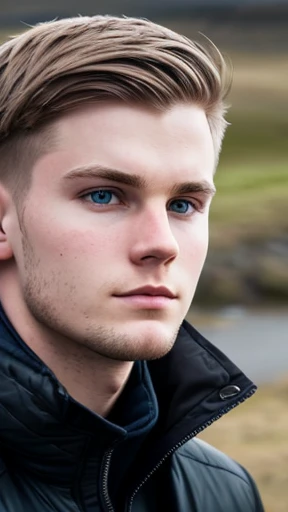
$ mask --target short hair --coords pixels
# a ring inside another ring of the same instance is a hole
[[[0,180],[22,190],[28,186],[30,177],[29,171],[40,154],[48,150],[53,141],[53,134],[49,128],[51,122],[66,113],[88,102],[102,102],[114,100],[130,104],[142,104],[164,110],[179,102],[194,103],[204,108],[212,137],[217,161],[227,123],[224,118],[226,107],[224,102],[230,85],[228,69],[223,56],[211,42],[202,45],[148,20],[134,18],[107,16],[69,18],[39,24],[3,44],[0,49]]]

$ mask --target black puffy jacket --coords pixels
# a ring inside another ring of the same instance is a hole
[[[255,387],[224,355],[201,336],[185,321],[174,347],[169,354],[160,360],[148,363],[149,371],[159,406],[159,417],[155,427],[146,439],[121,484],[118,500],[112,505],[109,495],[108,477],[112,472],[115,483],[121,472],[121,464],[113,469],[113,451],[115,443],[107,422],[73,400],[52,373],[22,341],[1,310],[0,319],[0,512],[124,512],[263,512],[262,504],[253,481],[246,471],[234,461],[197,438],[197,434],[231,409],[253,394]]]

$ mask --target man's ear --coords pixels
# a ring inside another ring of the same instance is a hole
[[[9,221],[8,219],[9,213],[9,208],[8,210],[9,202],[9,195],[1,183],[0,184],[0,261],[9,259],[13,257],[13,252],[12,247],[10,243],[9,238],[6,232],[6,226]]]

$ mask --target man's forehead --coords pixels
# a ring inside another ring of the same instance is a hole
[[[143,109],[120,105],[97,106],[93,105],[89,111],[87,107],[70,113],[53,123],[57,142],[47,159],[44,157],[42,172],[46,173],[46,167],[56,180],[64,178],[66,182],[92,179],[96,176],[124,183],[143,190],[152,184],[160,184],[172,187],[188,182],[199,183],[198,189],[209,194],[213,193],[213,175],[215,160],[211,135],[205,116],[198,117],[200,109],[193,106],[187,106],[190,113],[186,119],[186,107],[175,105],[173,114],[162,123],[160,113],[145,111],[142,118]],[[122,117],[127,111],[129,120]]]

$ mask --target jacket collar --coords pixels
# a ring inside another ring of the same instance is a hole
[[[35,472],[40,463],[37,449],[37,437],[46,464],[62,457],[61,474],[68,476],[72,470],[73,464],[85,448],[87,435],[97,437],[103,450],[126,434],[124,429],[99,417],[73,401],[54,375],[20,338],[13,328],[2,310],[2,332],[0,332],[0,348],[2,355],[0,359],[0,402],[2,406],[2,417],[0,423],[11,438],[18,439],[15,444],[15,453],[19,452],[22,456],[35,457]],[[233,363],[185,321],[180,330],[174,347],[165,357],[148,363],[152,384],[147,380],[147,384],[150,389],[150,399],[156,393],[159,409],[159,419],[143,446],[144,467],[148,470],[170,450],[183,440],[241,401],[255,390],[255,386]],[[31,455],[31,446],[33,429],[36,433],[33,438],[35,453]],[[0,429],[0,442],[4,441]]]
[[[159,360],[149,362],[148,366],[158,401],[160,413],[158,425],[162,432],[170,432],[173,427],[186,423],[190,424],[190,428],[196,428],[200,422],[204,422],[213,415],[236,402],[241,402],[246,395],[257,388],[234,363],[187,322],[185,320],[180,329],[177,340],[173,348],[166,356]]]
[[[159,406],[159,416],[157,424],[145,442],[139,455],[131,481],[130,492],[141,484],[160,464],[163,460],[190,439],[194,437],[216,420],[254,394],[257,388],[241,371],[238,367],[188,323],[184,321],[180,329],[176,343],[168,355],[157,361],[151,361],[148,365]]]

